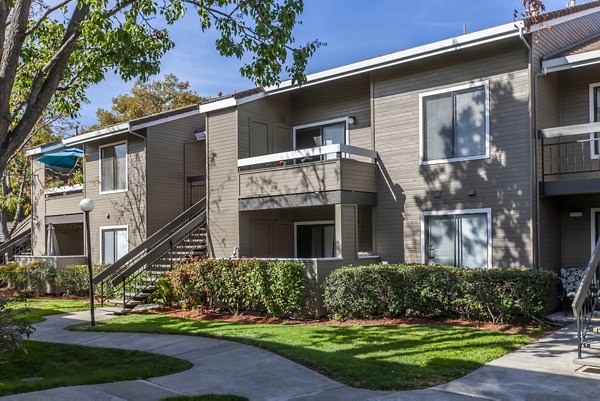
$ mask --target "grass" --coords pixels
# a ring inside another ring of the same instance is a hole
[[[87,310],[89,309],[89,302],[85,300],[72,299],[48,298],[41,298],[39,299],[26,299],[22,300],[16,299],[9,303],[10,307],[16,309],[23,309],[24,313],[19,315],[19,319],[26,319],[33,323],[44,321],[44,316],[68,312]]]
[[[205,395],[193,396],[179,396],[166,398],[160,401],[249,401],[248,398],[239,396],[232,395],[210,394]]]
[[[137,351],[128,351],[113,349],[95,348],[76,345],[55,344],[32,341],[24,341],[24,347],[27,352],[12,351],[5,360],[0,361],[0,396],[17,393],[33,391],[57,387],[111,382],[115,381],[140,379],[165,375],[185,370],[192,366],[189,362],[175,358]],[[21,381],[28,378],[44,378],[39,380],[25,382]]]
[[[118,332],[133,332],[196,335],[236,341],[269,350],[304,365],[338,381],[354,387],[388,390],[403,390],[424,388],[450,381],[462,377],[490,361],[533,341],[533,337],[483,330],[469,327],[426,325],[378,326],[330,326],[253,324],[190,320],[155,314],[125,316],[113,319],[96,328],[71,327],[76,330],[88,330]]]

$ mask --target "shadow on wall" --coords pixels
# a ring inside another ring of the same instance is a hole
[[[509,74],[509,79],[499,82],[490,82],[490,157],[486,159],[420,166],[420,174],[427,188],[412,196],[420,211],[483,208],[492,207],[492,220],[493,266],[498,267],[531,265],[530,216],[529,143],[527,117],[528,101],[515,98],[512,82],[513,74]],[[472,129],[477,129],[486,123],[479,118],[474,108],[480,107],[479,103],[483,100],[478,97],[474,104],[462,109],[456,119],[458,125]],[[443,152],[450,154],[472,144],[464,142],[465,138],[458,138],[454,144],[446,139]],[[474,225],[468,234],[473,240],[464,242],[463,246],[470,251],[477,248],[477,229]],[[408,238],[416,242],[421,238],[415,226],[409,228]],[[450,127],[440,127],[441,132],[453,129]],[[446,230],[454,230],[449,224]],[[452,233],[446,232],[445,236],[450,237]]]

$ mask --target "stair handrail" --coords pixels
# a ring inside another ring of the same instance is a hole
[[[30,239],[31,235],[31,228],[11,237],[12,238],[0,245],[0,255],[4,255],[7,251],[14,247],[19,246]]]
[[[191,230],[201,224],[205,221],[206,214],[205,209],[188,222],[170,235],[154,246],[150,251],[123,270],[111,278],[111,284],[114,286],[118,285],[123,279],[128,277],[137,271],[145,265],[154,262],[168,251],[172,243],[177,243]]]
[[[576,320],[578,337],[578,355],[581,359],[581,353],[584,340],[591,324],[594,311],[598,302],[599,294],[597,289],[600,277],[600,238],[595,246],[584,273],[584,275],[579,285],[572,304],[572,309]]]
[[[97,284],[103,281],[110,276],[115,274],[131,262],[144,256],[148,249],[152,249],[154,246],[170,236],[179,229],[180,225],[187,223],[191,217],[205,209],[206,198],[204,198],[185,210],[171,221],[149,237],[139,245],[105,269],[93,278],[93,283]]]

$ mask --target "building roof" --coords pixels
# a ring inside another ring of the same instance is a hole
[[[568,6],[564,8],[550,11],[541,15],[537,18],[532,17],[523,20],[524,24],[528,28],[532,27],[536,25],[538,21],[543,21],[544,23],[553,20],[586,11],[589,11],[595,8],[600,7],[600,1],[592,1],[573,6]]]
[[[598,35],[593,37],[561,49],[553,53],[546,55],[543,59],[545,60],[560,57],[570,56],[580,54],[587,53],[587,52],[600,50],[600,35]]]
[[[593,37],[561,49],[545,56],[542,61],[542,72],[546,74],[571,69],[584,66],[594,65],[600,63],[600,34]]]

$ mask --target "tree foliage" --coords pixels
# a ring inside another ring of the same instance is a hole
[[[76,116],[81,101],[85,99],[85,91],[92,85],[101,81],[107,72],[113,71],[124,80],[138,78],[144,81],[159,71],[161,57],[174,46],[167,29],[189,12],[197,13],[200,30],[215,29],[221,34],[215,45],[220,55],[240,57],[251,54],[251,61],[241,66],[241,73],[261,85],[276,84],[284,69],[294,81],[302,83],[307,60],[321,44],[317,41],[294,47],[292,31],[303,8],[303,0],[58,0],[46,2],[41,0],[0,1],[0,172],[3,172],[12,155],[30,138],[36,125],[46,114]]]
[[[145,82],[138,80],[131,89],[131,94],[120,95],[112,99],[112,106],[111,111],[99,108],[96,112],[99,123],[95,128],[103,127],[143,117],[149,115],[182,107],[201,102],[203,99],[194,91],[189,89],[189,81],[180,81],[174,74],[166,74],[163,80],[157,80],[149,82]]]

